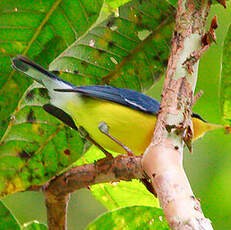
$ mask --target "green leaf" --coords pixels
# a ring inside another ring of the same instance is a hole
[[[167,24],[173,20],[170,16],[159,28],[159,20],[171,14],[171,10],[166,2],[156,5],[156,1],[139,3],[138,1],[134,1],[123,6],[120,10],[120,17],[112,17],[106,21],[89,31],[85,36],[81,37],[67,50],[51,66],[62,64],[63,70],[69,73],[72,70],[75,75],[69,74],[77,85],[92,83],[96,84],[103,81],[95,76],[99,74],[103,77],[103,72],[106,73],[108,68],[113,75],[113,79],[109,77],[112,84],[121,85],[128,76],[126,87],[143,89],[151,86],[152,82],[157,80],[163,70],[162,61],[167,59],[168,51],[166,48],[171,33]],[[24,190],[31,186],[42,184],[69,166],[80,157],[83,152],[83,143],[78,133],[66,127],[54,118],[44,112],[40,107],[49,100],[46,90],[35,84],[27,90],[14,112],[10,118],[10,123],[1,141],[0,150],[0,196],[6,195],[15,192]],[[41,5],[44,12],[48,11],[44,19],[40,9],[36,8],[42,24],[32,37],[34,42],[29,42],[23,52],[28,54],[33,51],[33,47],[41,40],[43,49],[36,52],[38,60],[42,60],[46,58],[47,54],[57,47],[62,48],[64,47],[63,41],[69,44],[62,33],[68,33],[68,28],[53,40],[53,34],[49,37],[44,28],[50,28],[50,24],[55,23],[60,12],[63,1],[53,3],[45,8]],[[31,10],[32,5],[28,3],[26,11],[26,16],[23,9],[19,7],[15,11],[10,11],[14,20],[22,22],[21,13],[24,17],[29,16],[27,10]],[[139,39],[137,32],[145,30],[153,31],[146,39]],[[99,9],[101,9],[88,3],[89,11]],[[85,25],[89,18],[86,13],[85,21],[79,19],[79,23]],[[68,13],[72,14],[79,3],[74,3],[73,8]],[[154,42],[156,47],[155,52],[149,46]],[[122,79],[114,78],[119,74],[123,74]],[[79,57],[68,57],[68,52]],[[77,28],[82,32],[88,26]],[[9,98],[3,97],[4,101],[10,102]],[[77,70],[75,65],[76,61],[80,65]],[[98,48],[91,44],[95,42],[98,44]],[[119,68],[116,63],[122,61]],[[70,14],[74,22],[76,18]],[[31,17],[27,23],[35,18]],[[142,67],[148,64],[148,68]],[[59,31],[62,28],[55,28]],[[83,73],[83,68],[87,73]],[[36,24],[33,20],[32,25]],[[151,80],[148,80],[152,74]]]
[[[124,181],[108,183],[99,184],[92,186],[91,187],[91,191],[95,198],[101,202],[107,209],[111,210],[116,208],[120,208],[133,205],[144,205],[148,206],[159,207],[159,205],[158,201],[146,188],[140,181],[136,180],[129,181],[131,182]]]
[[[140,181],[136,180],[130,181],[124,181],[108,183],[103,183],[91,186],[91,191],[95,198],[101,202],[106,208],[112,210],[112,209],[124,207],[134,205],[144,205],[156,207],[160,207],[158,201],[146,188]],[[103,153],[95,146],[91,146],[91,147],[75,164],[75,166],[92,163],[96,160],[101,159],[105,157]],[[112,152],[113,156],[119,155]]]
[[[45,112],[41,106],[48,101],[48,94],[45,88],[37,88],[39,84],[34,84],[28,89],[18,105],[16,112],[12,116],[9,126],[4,136],[1,141],[0,148],[0,196],[27,189],[30,186],[43,184],[52,177],[56,175],[75,161],[81,156],[83,147],[83,142],[77,131],[63,125],[54,117]]]
[[[97,25],[101,23],[111,15],[117,15],[118,13],[119,7],[120,7],[125,4],[131,1],[132,0],[105,0],[104,5],[101,12],[100,16],[97,21],[96,24]]]
[[[82,141],[77,132],[63,126],[53,116],[52,118],[41,109],[41,105],[48,101],[47,95],[46,91],[39,86],[28,89],[24,96],[17,105],[18,98],[22,96],[23,91],[28,87],[29,83],[27,78],[12,70],[10,60],[11,57],[19,53],[32,57],[41,64],[45,66],[56,56],[68,46],[74,42],[75,38],[81,36],[96,20],[100,12],[104,0],[85,1],[83,2],[76,1],[58,0],[40,1],[39,3],[27,0],[21,1],[10,1],[0,3],[0,21],[4,22],[0,30],[1,51],[0,60],[0,67],[2,72],[0,82],[1,89],[0,96],[0,112],[1,122],[0,137],[4,132],[9,120],[11,121],[1,141],[0,152],[0,196],[14,192],[24,190],[32,185],[37,185],[43,183],[78,159],[82,153],[83,145]]]
[[[108,19],[94,27],[72,45],[50,64],[50,70],[61,71],[61,77],[77,85],[97,84],[108,83],[115,86],[131,88],[139,91],[143,91],[147,89],[157,81],[163,72],[166,65],[169,51],[168,45],[170,41],[172,30],[173,15],[174,11],[166,1],[158,1],[154,0],[148,1],[141,1],[135,0],[120,7],[119,15],[109,17]],[[149,35],[144,39],[140,39],[139,32],[143,31],[149,31]]]
[[[176,8],[177,6],[177,4],[178,0],[167,0],[170,4]]]
[[[9,210],[2,202],[1,200],[0,202],[0,221],[1,225],[0,227],[1,229],[14,230],[20,230],[20,226],[18,222],[14,216],[13,216]]]
[[[31,221],[33,222],[26,223],[23,225],[22,230],[46,230],[49,228],[44,224],[42,224],[37,221]]]
[[[152,207],[140,206],[135,206],[131,207],[128,207],[115,210],[104,214],[98,218],[92,223],[88,225],[87,230],[108,229],[122,229],[126,230],[133,229],[141,229],[164,230],[169,230],[169,229],[168,225],[163,216],[163,211],[160,209]]]
[[[114,9],[118,8],[123,5],[131,1],[132,0],[106,0],[105,3],[110,6],[110,7]]]
[[[89,146],[89,147],[85,154],[72,165],[75,166],[80,166],[80,165],[93,163],[97,160],[101,159],[105,157],[105,154],[95,146],[93,145]],[[109,152],[114,156],[118,155],[117,153]]]
[[[31,81],[24,77],[22,77],[11,68],[11,63],[10,58],[18,54],[26,55],[35,60],[40,62],[40,64],[46,65],[79,37],[96,21],[100,12],[104,0],[87,0],[83,1],[67,0],[43,0],[39,1],[21,0],[8,0],[0,2],[0,84],[0,115],[1,119],[0,126],[0,137],[2,136],[7,126],[10,114],[15,110],[18,100],[29,85]]]
[[[231,28],[230,26],[224,45],[223,55],[222,72],[222,79],[221,96],[222,107],[223,117],[225,124],[231,126],[231,77],[230,79],[231,73]]]

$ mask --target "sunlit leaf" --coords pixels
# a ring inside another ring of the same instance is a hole
[[[31,221],[33,222],[26,223],[23,225],[22,230],[46,230],[49,228],[44,224],[42,224],[37,221]]]
[[[129,182],[124,181],[107,183],[94,185],[95,186],[91,186],[91,191],[95,198],[101,202],[107,209],[111,210],[117,208],[129,206],[134,205],[146,205],[155,207],[159,207],[159,205],[158,200],[153,196],[155,195],[151,194],[141,182],[137,180],[133,180]]]
[[[18,100],[29,85],[31,81],[24,77],[22,77],[11,68],[11,63],[10,58],[18,54],[26,55],[44,65],[49,63],[59,54],[85,32],[96,20],[100,12],[104,0],[87,0],[83,1],[67,0],[43,0],[39,1],[21,0],[8,0],[0,2],[0,89],[0,115],[1,119],[0,128],[0,138],[3,134],[8,124],[10,114],[13,112],[17,105]]]
[[[8,209],[2,202],[1,200],[0,203],[0,229],[15,230],[20,230],[20,226],[17,220],[16,219],[11,213]]]
[[[105,3],[114,9],[118,8],[123,5],[131,1],[132,0],[106,0]]]
[[[107,209],[112,209],[124,207],[134,205],[146,205],[155,207],[159,207],[158,201],[146,188],[140,181],[136,180],[130,181],[124,181],[108,183],[103,183],[92,186],[90,189],[95,198],[101,202]],[[89,163],[93,163],[96,160],[105,157],[103,153],[93,145],[85,154],[84,156],[75,163],[75,166]],[[114,157],[118,154],[113,153]]]
[[[163,71],[166,64],[169,51],[168,46],[170,42],[172,24],[174,11],[166,1],[141,1],[135,0],[120,7],[119,11],[119,15],[112,16],[105,21],[93,28],[70,47],[51,63],[50,69],[56,71],[61,71],[60,77],[72,82],[77,85],[98,84],[107,83],[119,87],[126,87],[135,89],[139,91],[143,91],[149,88],[154,82],[158,80]],[[140,39],[138,32],[146,31],[150,32],[145,39]]]
[[[164,230],[169,230],[169,229],[168,225],[163,216],[163,214],[162,210],[157,208],[144,206],[135,206],[131,207],[128,207],[115,210],[104,214],[98,218],[92,223],[88,225],[87,230],[108,229],[122,229],[126,230],[135,229],[141,229]]]

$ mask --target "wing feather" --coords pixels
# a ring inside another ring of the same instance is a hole
[[[159,110],[159,102],[152,98],[148,96],[133,90],[124,88],[116,88],[111,86],[95,85],[90,85],[88,86],[81,86],[70,89],[55,89],[55,91],[64,92],[74,92],[79,93],[85,96],[93,97],[118,103],[143,112],[151,114],[157,114]]]

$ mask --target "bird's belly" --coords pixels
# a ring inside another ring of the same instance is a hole
[[[102,100],[88,98],[80,105],[76,106],[72,105],[68,105],[69,111],[71,111],[73,118],[78,127],[81,126],[86,130],[91,137],[93,139],[104,148],[112,151],[122,153],[126,153],[124,149],[119,145],[113,141],[107,136],[101,132],[98,127],[101,122],[106,123],[109,129],[109,134],[115,138],[124,145],[130,149],[136,154],[143,154],[143,153],[150,142],[152,137],[156,120],[156,116],[135,110],[125,106],[115,103]]]

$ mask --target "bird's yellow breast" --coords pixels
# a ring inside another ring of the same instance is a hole
[[[73,119],[77,126],[77,127],[82,126],[94,140],[104,148],[115,152],[126,153],[124,149],[100,131],[98,127],[100,123],[105,122],[109,128],[109,134],[133,151],[136,155],[143,154],[150,142],[153,134],[156,121],[156,115],[142,112],[119,104],[104,100],[87,97],[82,97],[81,103],[76,103],[72,100],[67,103],[65,107]],[[202,136],[207,130],[215,129],[213,124],[207,123],[197,118],[193,118],[194,136],[193,140],[194,140]]]
[[[73,103],[72,101],[68,102],[66,107],[71,115],[77,126],[77,127],[82,126],[96,142],[106,149],[116,152],[125,153],[124,149],[104,134],[99,131],[98,127],[101,122],[105,122],[109,128],[109,133],[118,140],[124,145],[131,149],[135,154],[142,154],[145,150],[151,140],[155,125],[156,119],[156,115],[147,114],[113,102],[96,99],[87,98],[83,98],[82,103],[78,104]]]

